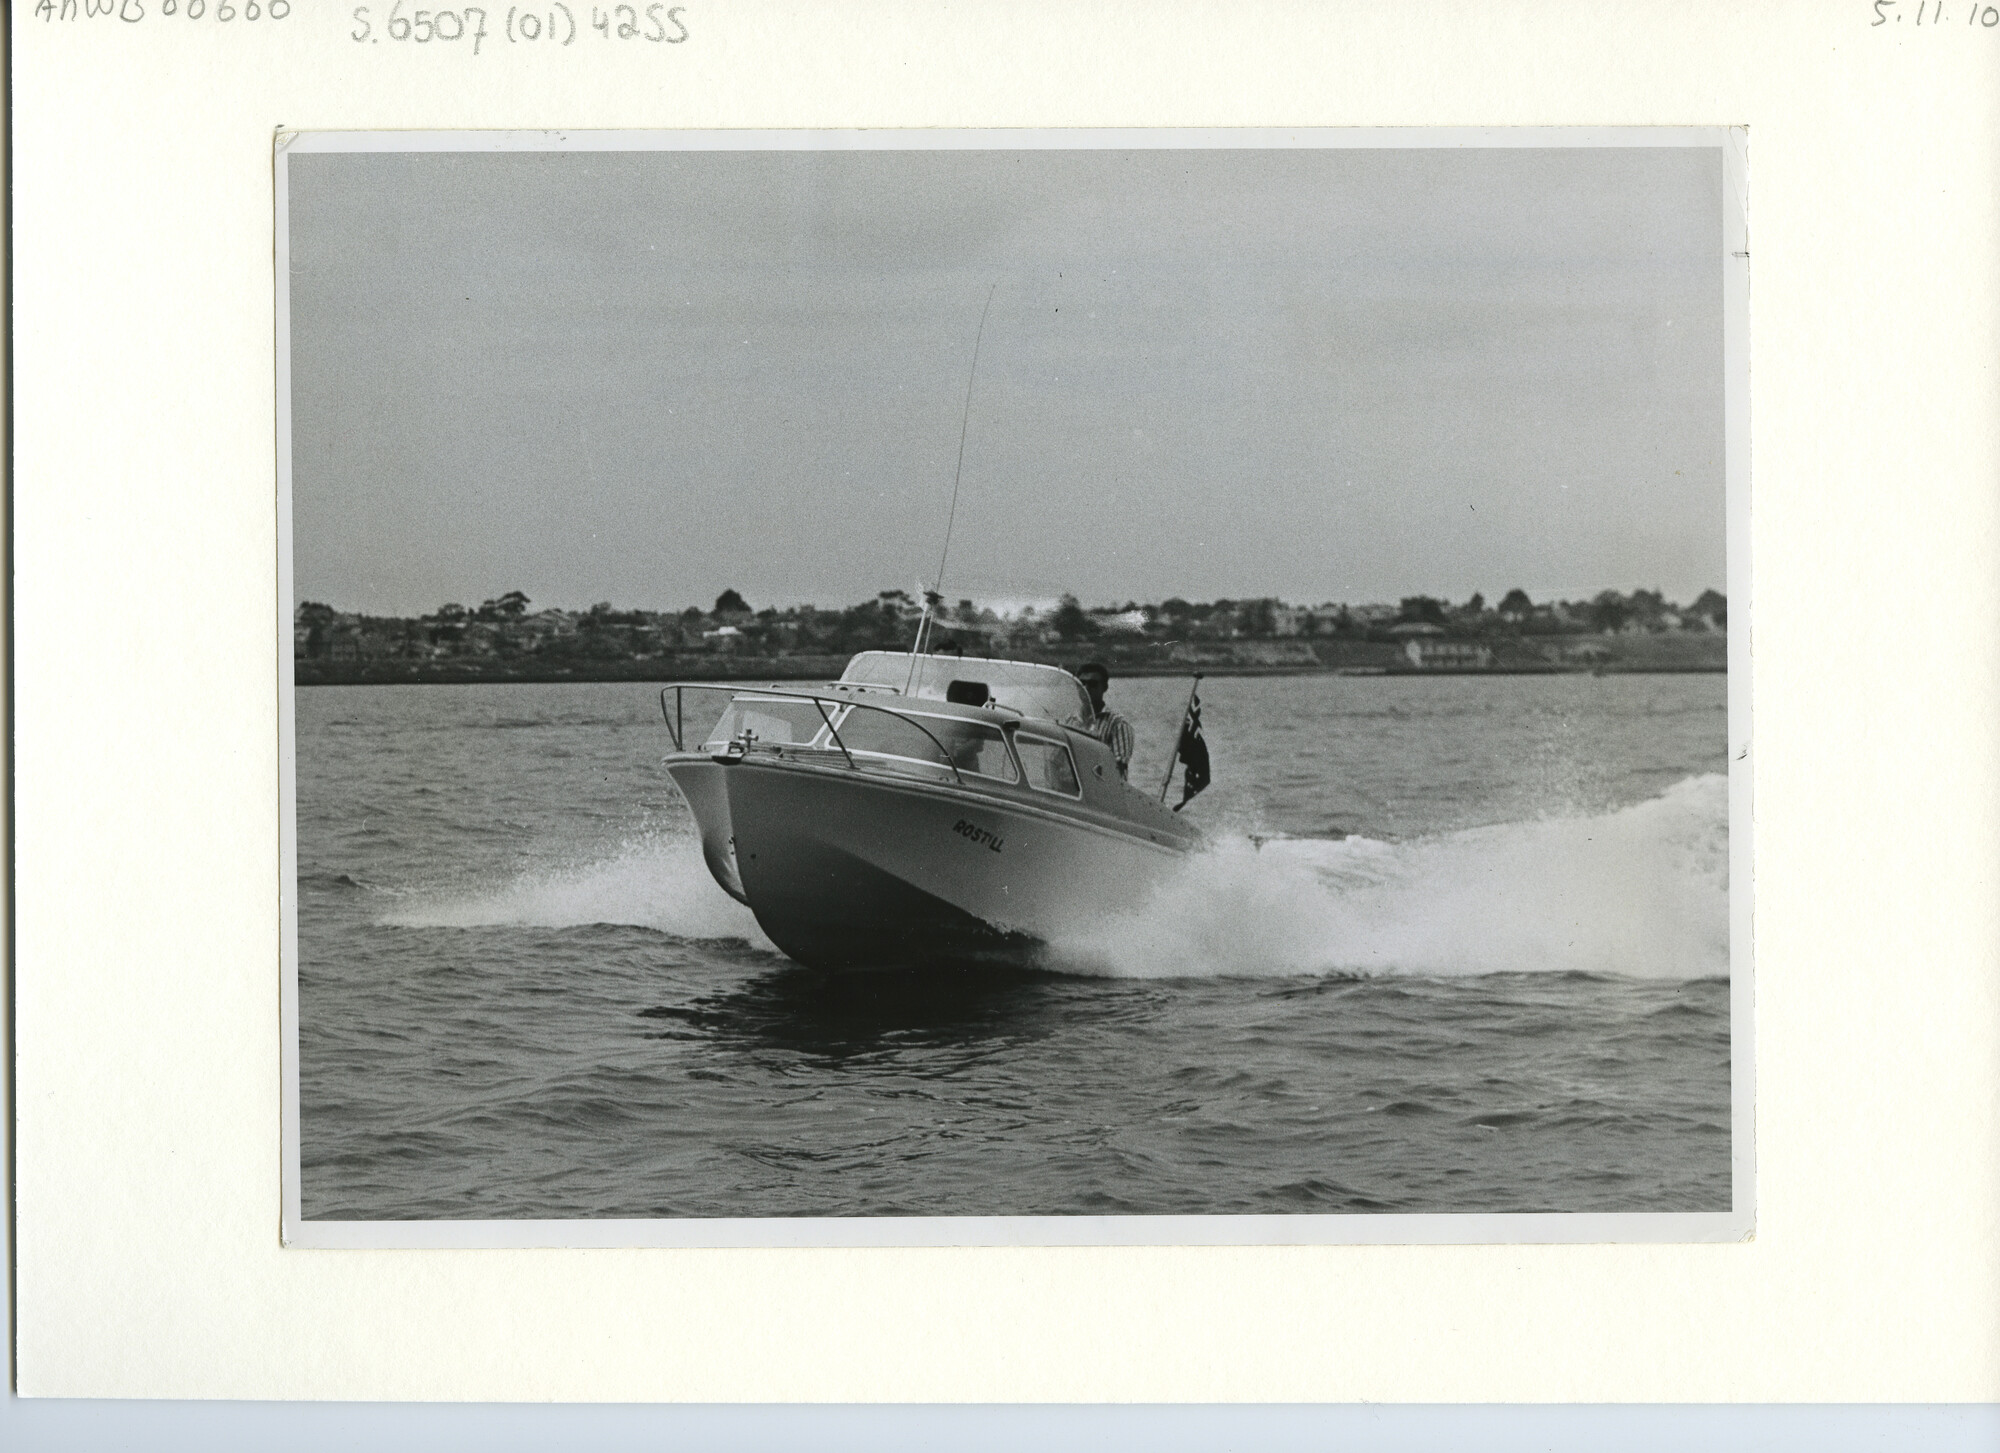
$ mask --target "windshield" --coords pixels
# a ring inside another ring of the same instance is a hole
[[[892,711],[856,706],[836,720],[838,740],[861,766],[874,762],[892,770],[897,763],[928,769],[948,764],[963,775],[987,777],[1012,784],[1019,776],[998,728],[961,718],[940,716],[905,717]]]
[[[735,743],[750,751],[781,749],[806,750],[840,756],[857,768],[942,780],[981,777],[1012,784],[1021,776],[999,727],[965,717],[855,702],[746,693],[732,698],[703,736],[702,751],[716,753]]]
[[[753,733],[752,742],[759,745],[809,745],[825,739],[826,723],[817,704],[810,700],[740,696],[730,702],[704,737],[704,750],[715,748],[741,736],[746,731]]]

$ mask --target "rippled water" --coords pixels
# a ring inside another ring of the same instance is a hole
[[[301,1146],[305,1216],[330,1219],[1728,1209],[1730,1196],[1725,680],[1720,676],[1233,679],[1203,683],[1216,785],[1190,809],[1213,839],[1147,911],[1054,947],[1053,972],[1009,977],[824,976],[789,965],[706,874],[686,811],[657,760],[668,747],[650,692],[627,684],[305,689],[298,693]],[[1135,780],[1158,780],[1186,682],[1115,682],[1111,700],[1141,727]]]

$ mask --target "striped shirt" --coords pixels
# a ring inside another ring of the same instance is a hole
[[[1135,732],[1130,722],[1116,712],[1106,709],[1091,720],[1072,718],[1066,723],[1095,736],[1110,747],[1121,776],[1126,776],[1135,747]]]

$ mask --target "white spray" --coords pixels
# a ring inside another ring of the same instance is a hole
[[[1226,839],[1193,858],[1139,912],[1101,923],[1054,946],[1051,963],[1071,971],[1128,977],[1196,977],[1398,973],[1442,975],[1554,971],[1673,979],[1728,974],[1727,783],[1720,775],[1686,779],[1658,798],[1603,816],[1504,824],[1398,845],[1357,837],[1339,841]]]

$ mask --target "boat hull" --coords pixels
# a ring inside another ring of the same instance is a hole
[[[810,966],[832,969],[897,968],[957,964],[1033,966],[1050,944],[1106,915],[1138,908],[1184,853],[1184,841],[1162,832],[964,787],[750,758],[724,762],[689,753],[666,763],[701,826],[705,859],[719,884],[752,909],[765,933],[788,956]]]

